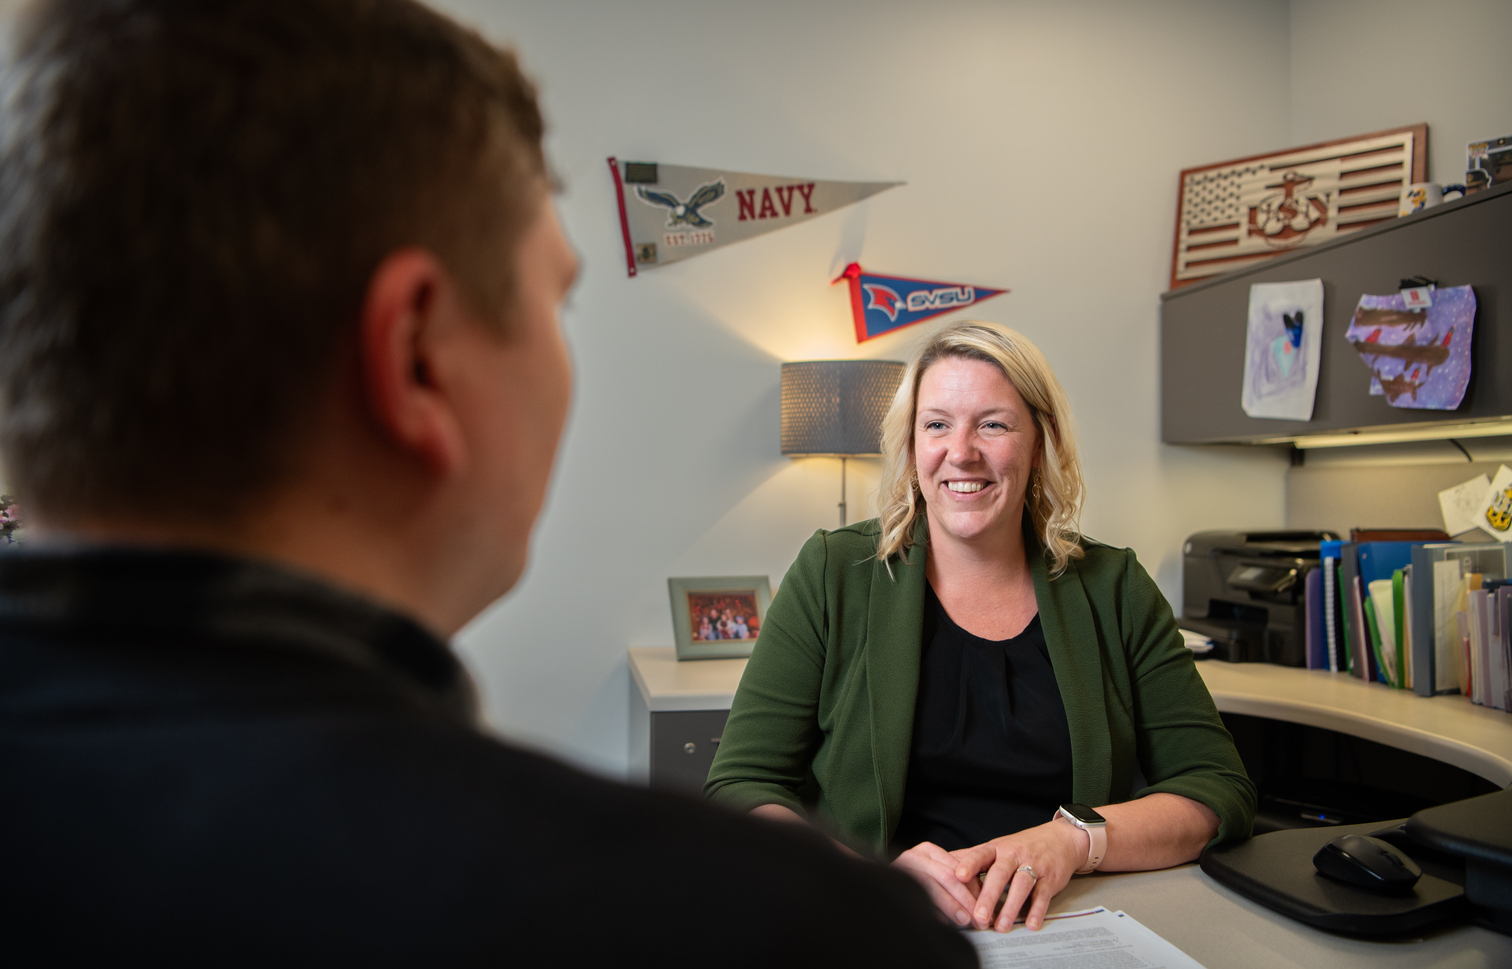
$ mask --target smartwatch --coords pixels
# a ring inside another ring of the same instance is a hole
[[[1062,804],[1051,820],[1059,819],[1064,820],[1087,832],[1090,840],[1087,858],[1083,867],[1077,869],[1076,874],[1089,873],[1097,868],[1106,853],[1106,819],[1090,807],[1079,804]]]

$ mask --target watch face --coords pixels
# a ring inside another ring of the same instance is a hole
[[[1089,824],[1106,824],[1105,818],[1088,806],[1079,804],[1062,804],[1061,809],[1077,820]]]

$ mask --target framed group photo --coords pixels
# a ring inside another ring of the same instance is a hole
[[[674,577],[668,579],[677,658],[681,660],[724,658],[740,658],[749,656],[758,637],[771,599],[768,576],[736,576],[732,577]]]

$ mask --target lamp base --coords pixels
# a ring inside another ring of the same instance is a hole
[[[840,524],[842,528],[846,526],[847,522],[846,481],[846,459],[843,455],[841,458],[841,482],[840,501],[838,504]]]

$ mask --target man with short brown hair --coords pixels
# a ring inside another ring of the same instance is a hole
[[[472,684],[443,640],[518,580],[567,411],[571,375],[556,313],[577,269],[551,205],[535,96],[510,55],[410,0],[42,0],[13,24],[0,104],[0,452],[31,519],[32,548],[0,558],[0,952],[47,964],[492,964],[544,954],[553,963],[972,965],[972,951],[907,879],[841,857],[818,840],[681,800],[615,786],[499,743],[478,729]]]

